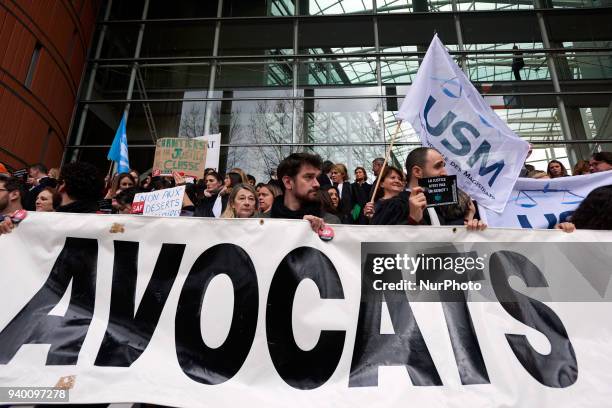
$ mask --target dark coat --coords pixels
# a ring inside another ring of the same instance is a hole
[[[218,194],[216,194],[209,197],[204,197],[199,201],[195,207],[194,214],[195,217],[207,217],[214,218],[213,209],[215,202],[217,198]],[[229,196],[230,195],[226,195],[221,197],[222,208],[221,213],[226,209]]]

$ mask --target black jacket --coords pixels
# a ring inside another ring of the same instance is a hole
[[[98,200],[78,200],[71,203],[57,208],[56,212],[77,213],[96,213],[99,209]]]
[[[275,198],[270,212],[262,214],[262,218],[275,218],[298,219],[302,219],[306,215],[312,215],[318,217],[323,218],[324,222],[331,224],[340,224],[341,220],[335,215],[322,211],[320,203],[317,202],[309,203],[296,211],[288,209],[284,204],[284,198],[282,195]]]
[[[218,194],[216,194],[210,197],[204,197],[199,201],[195,207],[194,216],[199,217],[214,217],[213,210],[214,204],[217,198]],[[221,197],[222,208],[221,213],[225,210],[228,201],[229,195],[226,195]]]
[[[381,199],[376,202],[375,207],[375,212],[371,222],[372,225],[401,225],[408,224],[409,208],[409,192],[405,191],[395,197],[387,200]],[[441,225],[464,225],[464,216],[457,211],[452,211],[456,205],[453,205],[448,208],[434,207]],[[420,225],[431,225],[431,221],[428,213],[425,209]]]

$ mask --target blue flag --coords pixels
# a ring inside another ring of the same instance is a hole
[[[130,170],[127,141],[125,116],[123,116],[115,135],[113,142],[107,156],[107,159],[116,162],[118,166],[118,173],[126,173]]]

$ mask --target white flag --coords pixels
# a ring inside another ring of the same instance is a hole
[[[496,212],[502,212],[526,158],[529,147],[528,143],[515,135],[501,119],[491,109],[448,53],[436,34],[431,43],[414,81],[398,113],[398,117],[409,122],[420,136],[423,145],[437,149],[446,158],[448,174],[457,174],[458,186],[485,207]]]

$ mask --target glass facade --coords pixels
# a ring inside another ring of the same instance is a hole
[[[596,149],[612,151],[612,0],[527,0],[505,1],[419,0],[201,0],[108,0],[102,8],[64,160],[83,159],[107,168],[106,155],[123,112],[128,110],[127,132],[131,165],[143,172],[152,166],[155,139],[163,137],[194,137],[218,132],[222,134],[221,168],[241,167],[262,181],[290,151],[313,151],[326,159],[347,164],[350,170],[383,155],[396,125],[396,113],[433,35],[437,33],[486,100],[517,134],[534,144],[533,164],[543,170],[548,159],[557,158],[570,166]],[[410,125],[402,123],[392,158],[399,164],[419,142]],[[513,47],[519,48],[525,63],[518,76],[512,71]]]

